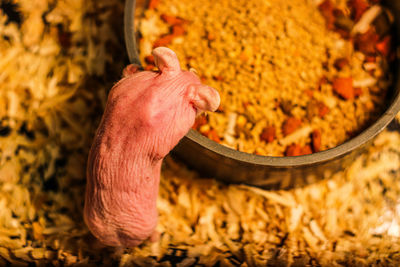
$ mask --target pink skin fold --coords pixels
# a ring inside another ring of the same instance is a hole
[[[193,124],[196,114],[206,111],[214,111],[218,108],[220,101],[219,93],[214,89],[201,83],[199,79],[194,73],[181,70],[177,56],[172,50],[164,47],[159,47],[153,50],[156,65],[160,71],[156,72],[145,71],[139,72],[137,67],[130,65],[125,68],[122,79],[114,85],[109,94],[104,114],[98,128],[88,157],[87,174],[87,182],[84,211],[84,219],[90,231],[103,245],[129,247],[138,245],[148,238],[155,240],[158,236],[155,232],[158,216],[156,205],[162,160],[188,131]]]

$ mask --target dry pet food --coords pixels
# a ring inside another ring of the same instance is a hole
[[[221,105],[216,114],[208,114],[198,118],[194,128],[214,141],[238,150],[259,155],[280,156],[303,155],[332,148],[355,136],[377,119],[385,107],[385,97],[391,82],[389,70],[390,63],[394,58],[390,33],[391,16],[386,9],[379,5],[379,1],[355,0],[348,1],[338,0],[296,0],[212,1],[162,0],[150,6],[139,23],[140,35],[140,52],[147,69],[154,69],[154,64],[149,55],[153,47],[167,46],[176,51],[184,68],[196,70],[206,84],[218,89],[221,95]]]

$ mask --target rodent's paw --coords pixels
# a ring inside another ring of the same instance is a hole
[[[130,75],[134,74],[139,71],[140,68],[141,67],[135,64],[129,64],[131,65],[127,65],[124,69],[123,71],[123,75],[124,79],[126,77],[132,76]]]
[[[161,236],[161,233],[159,231],[155,230],[154,231],[151,235],[150,234],[149,241],[154,243],[159,241]]]

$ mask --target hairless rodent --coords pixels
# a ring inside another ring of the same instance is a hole
[[[148,238],[154,239],[158,216],[156,205],[162,160],[188,131],[194,122],[196,115],[204,111],[214,111],[218,108],[220,101],[219,93],[214,89],[201,83],[200,79],[192,72],[181,70],[177,56],[172,50],[164,47],[159,47],[152,50],[158,72],[146,71],[138,71],[137,67],[130,65],[125,68],[122,79],[114,85],[109,94],[104,113],[97,131],[89,154],[87,168],[87,182],[84,211],[84,219],[90,231],[103,245],[129,247],[138,245]]]

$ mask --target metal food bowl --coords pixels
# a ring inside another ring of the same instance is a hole
[[[373,139],[392,121],[400,109],[400,74],[398,66],[399,61],[397,58],[396,67],[393,72],[395,79],[393,85],[390,89],[387,98],[387,107],[377,121],[353,138],[334,148],[308,155],[291,157],[281,157],[261,156],[237,151],[217,143],[203,136],[196,131],[191,129],[175,148],[172,153],[191,167],[197,170],[204,175],[214,177],[229,183],[243,183],[270,189],[280,189],[301,186],[329,177],[334,173],[345,168],[372,143]],[[127,0],[125,6],[125,15],[124,20],[126,45],[129,58],[132,63],[140,64],[136,43],[134,23],[135,5],[136,0]],[[384,2],[390,9],[395,16],[394,35],[397,39],[400,35],[400,1],[395,0]]]

